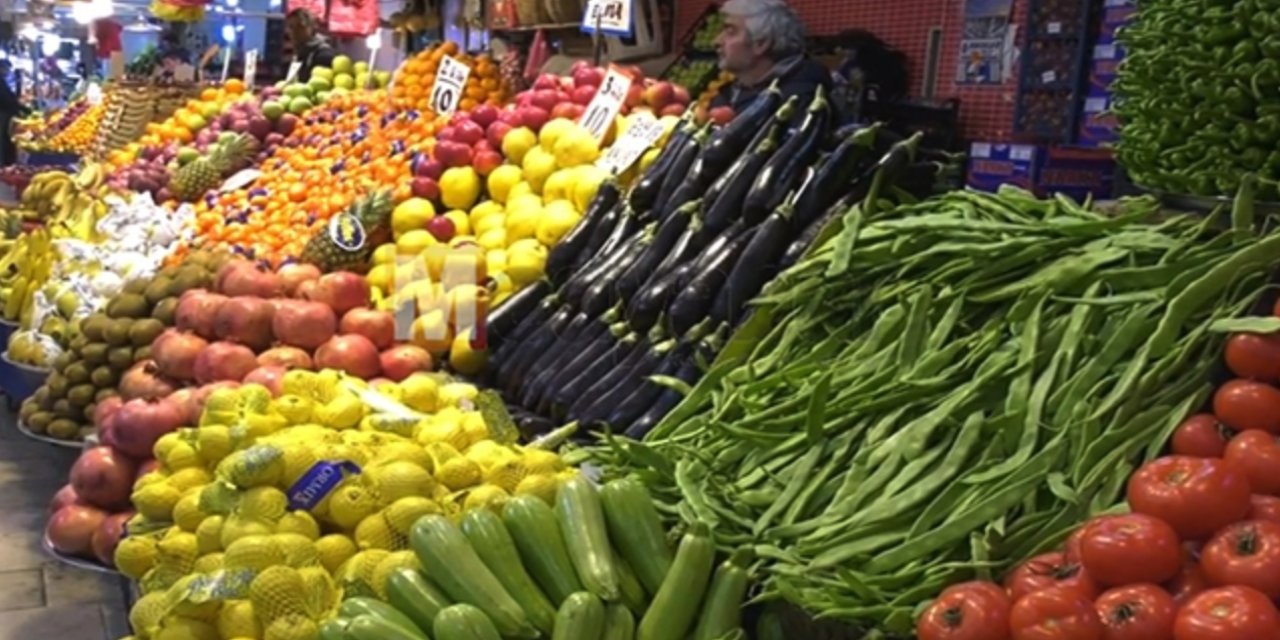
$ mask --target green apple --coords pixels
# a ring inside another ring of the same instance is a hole
[[[200,154],[197,149],[190,147],[184,147],[179,149],[176,155],[176,159],[179,165],[184,165],[199,158]]]
[[[355,63],[353,69],[356,74],[365,73],[369,72],[369,66],[367,62],[362,61]]]
[[[352,75],[345,73],[340,73],[333,78],[333,86],[337,88],[350,89],[355,86],[355,81]]]
[[[308,85],[313,92],[321,92],[330,90],[333,85],[330,78],[321,77],[317,77],[313,75],[308,84]]]
[[[312,108],[313,104],[311,100],[306,97],[299,96],[292,99],[289,104],[289,109],[291,113],[300,115]]]
[[[262,111],[267,118],[273,121],[277,120],[282,115],[285,113],[285,107],[280,102],[272,100],[263,102]]]
[[[233,131],[224,131],[219,134],[217,141],[220,144],[226,144],[237,138],[239,134]]]
[[[343,55],[338,55],[333,59],[332,64],[333,71],[337,73],[345,73],[350,74],[352,67],[352,60],[349,56]]]
[[[292,83],[284,88],[283,92],[286,97],[293,98],[304,96],[310,93],[308,86],[300,83]]]
[[[328,100],[332,92],[326,89],[325,91],[318,91],[315,95],[315,104],[322,104]]]
[[[379,70],[373,73],[374,80],[379,88],[384,88],[388,86],[391,79],[391,72]]]
[[[342,87],[336,87],[329,92],[330,96],[344,95],[350,93],[349,89]]]
[[[332,70],[326,67],[316,67],[312,69],[311,76],[312,79],[319,78],[323,78],[329,80],[331,80],[334,74]]]
[[[362,88],[366,87],[368,85],[369,75],[367,72],[361,73],[357,72],[355,75],[354,83],[355,81],[355,87]]]

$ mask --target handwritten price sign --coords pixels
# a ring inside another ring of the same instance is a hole
[[[626,100],[631,84],[631,78],[611,68],[606,75],[598,91],[587,107],[579,121],[582,126],[594,135],[597,141],[603,140],[608,131],[609,126],[617,116]]]
[[[451,57],[447,56],[441,60],[431,92],[430,101],[432,109],[438,114],[451,114],[456,110],[462,98],[465,85],[470,73],[470,68]]]
[[[594,33],[598,32],[613,35],[631,35],[633,30],[633,0],[589,0],[585,9],[581,26],[582,31],[588,33]]]

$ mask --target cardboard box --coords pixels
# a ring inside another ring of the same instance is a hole
[[[1038,146],[1033,145],[1004,143],[1000,142],[973,142],[970,148],[966,181],[966,185],[975,189],[994,192],[1003,184],[1012,184],[1030,190],[1034,188],[1036,176],[1037,161],[1040,155]]]
[[[1042,195],[1049,195],[1053,193],[1063,193],[1080,201],[1091,194],[1095,198],[1110,198],[1113,192],[1116,164],[1110,149],[1087,149],[1060,147],[1049,147],[1041,154],[1042,162],[1036,172],[1036,192]]]

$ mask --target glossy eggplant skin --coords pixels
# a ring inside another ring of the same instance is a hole
[[[793,226],[797,231],[807,228],[810,223],[825,213],[830,205],[845,195],[850,189],[852,180],[864,172],[872,161],[875,145],[881,127],[878,123],[857,130],[849,135],[829,154],[823,158],[813,173],[801,186],[794,201]]]
[[[551,318],[528,336],[507,366],[498,372],[497,383],[509,397],[515,397],[523,385],[525,375],[534,362],[553,342],[572,320],[575,313],[569,306],[561,306]]]
[[[827,136],[831,115],[829,105],[820,88],[808,108],[804,119],[796,133],[790,136],[770,159],[757,173],[741,205],[741,214],[748,224],[757,224],[778,207],[797,184],[804,172],[816,159]]]
[[[660,223],[652,241],[645,250],[615,282],[614,287],[616,296],[623,300],[629,300],[660,264],[670,253],[694,219],[698,210],[698,205],[696,201],[679,208],[675,215]]]
[[[628,334],[613,345],[599,360],[589,363],[582,369],[567,383],[554,392],[551,398],[552,404],[552,415],[559,419],[568,419],[573,413],[573,409],[580,403],[584,406],[587,392],[633,358],[638,358],[649,345],[647,339],[636,334]]]
[[[637,248],[641,248],[645,240],[644,236],[637,233],[621,240],[613,251],[601,255],[571,277],[559,291],[561,298],[568,304],[577,307],[593,284],[606,277],[621,264],[634,257]]]
[[[548,277],[554,284],[562,284],[578,262],[580,256],[586,251],[595,232],[605,221],[609,213],[618,202],[621,196],[620,190],[615,179],[611,178],[602,183],[595,197],[581,219],[559,242],[548,254],[545,271]]]
[[[599,317],[593,317],[581,312],[570,326],[530,369],[529,381],[521,391],[519,399],[520,404],[531,409],[537,406],[551,381],[558,373],[562,365],[573,359],[573,355],[579,352],[608,332],[609,326],[621,317],[620,310],[613,310]]]
[[[683,119],[657,157],[631,189],[627,196],[628,201],[633,210],[646,214],[651,212],[658,198],[665,179],[683,148],[693,138],[699,127],[688,119]]]
[[[727,124],[712,134],[704,149],[702,155],[711,167],[724,167],[737,158],[775,115],[782,103],[782,94],[775,85],[760,93],[746,108]]]
[[[519,320],[509,336],[496,342],[497,347],[493,349],[486,367],[486,381],[496,386],[496,381],[500,373],[506,369],[514,355],[519,352],[524,343],[524,339],[552,317],[561,305],[559,297],[554,293],[541,299],[533,311]]]
[[[671,335],[684,335],[707,317],[718,295],[757,229],[747,229],[722,246],[718,251],[701,257],[689,282],[681,288],[667,308],[666,317]]]
[[[611,410],[603,420],[615,433],[622,432],[632,423],[644,415],[666,388],[646,377],[638,386]],[[686,342],[682,342],[666,356],[651,376],[660,376],[673,377],[690,384],[696,379],[698,370],[693,357],[694,344]]]
[[[659,344],[650,346],[638,359],[631,362],[629,366],[620,367],[612,382],[602,387],[599,394],[575,415],[571,414],[572,418],[588,424],[598,422],[606,418],[612,410],[620,404],[632,393],[647,381],[647,377],[655,373],[663,363],[666,356],[678,346],[675,340],[669,340]]]
[[[744,201],[759,173],[780,153],[773,138],[765,137],[758,147],[740,157],[722,178],[725,182],[715,201],[707,207],[704,219],[704,224],[710,232],[717,233],[726,228],[738,219],[744,219]]]
[[[709,134],[709,130],[705,127],[699,131],[679,150],[677,155],[674,159],[651,208],[651,213],[662,221],[684,203],[672,203],[672,198],[689,176],[692,168],[699,156],[703,145]]]
[[[508,298],[495,309],[485,316],[485,328],[487,340],[491,350],[514,332],[521,322],[535,311],[539,304],[552,290],[552,284],[544,279],[531,284]]]
[[[710,310],[710,317],[713,322],[734,325],[745,313],[748,302],[759,294],[767,281],[777,272],[779,263],[791,240],[790,225],[791,204],[783,204],[779,211],[772,214],[758,227],[718,292]]]
[[[597,366],[611,366],[621,360],[612,352],[627,335],[629,330],[625,323],[619,322],[606,327],[605,331],[594,338],[579,350],[566,354],[567,358],[561,361],[557,367],[547,372],[550,376],[532,408],[543,415],[552,415],[557,394],[589,368]]]
[[[624,433],[627,437],[637,440],[642,440],[646,434],[650,431],[672,410],[680,403],[684,396],[674,389],[664,389],[646,413],[626,427]]]

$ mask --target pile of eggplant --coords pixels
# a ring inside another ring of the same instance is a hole
[[[901,137],[878,125],[835,131],[829,101],[820,93],[805,106],[771,88],[729,124],[714,130],[685,121],[628,194],[606,181],[581,221],[548,256],[547,278],[524,289],[491,314],[486,327],[491,356],[485,382],[499,390],[527,430],[537,432],[566,421],[641,437],[675,406],[749,312],[749,303],[778,272],[797,261],[827,224],[858,202],[923,197],[959,171],[953,156],[919,149],[920,136]],[[788,129],[796,109],[806,109],[795,130]]]

